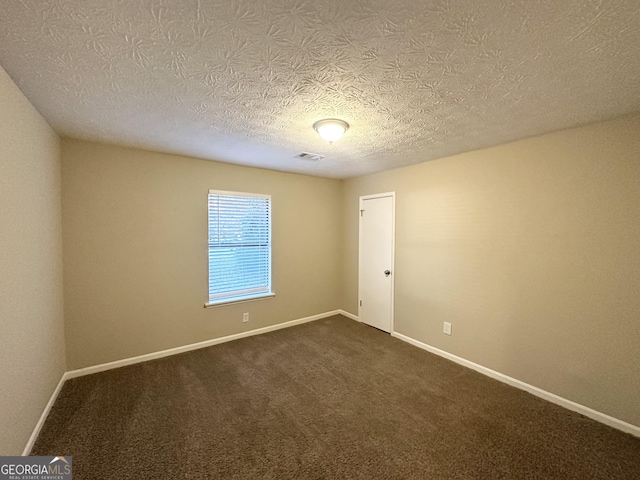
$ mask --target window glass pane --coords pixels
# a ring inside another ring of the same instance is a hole
[[[270,197],[221,192],[209,194],[208,211],[209,233],[209,302],[251,295],[270,293],[271,259],[270,230]]]

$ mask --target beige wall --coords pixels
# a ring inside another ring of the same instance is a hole
[[[343,309],[357,314],[358,195],[396,190],[395,331],[631,423],[640,426],[640,156],[640,115],[608,122],[565,131],[346,181],[344,191],[345,252]],[[453,323],[453,336],[441,334],[444,320]]]
[[[60,177],[60,140],[50,127],[18,89],[4,70],[0,68],[0,380],[0,455],[16,455],[21,454],[36,424],[65,369],[62,287],[62,255]]]
[[[339,308],[357,314],[357,196],[391,190],[397,191],[395,331],[639,426],[637,394],[640,389],[640,295],[640,115],[629,117],[342,182],[243,167],[74,140],[62,142],[62,233],[60,218],[60,140],[0,68],[0,292],[0,454],[20,454],[65,367],[65,333],[68,369],[75,369],[258,328]],[[207,294],[206,241],[206,194],[209,188],[267,193],[273,196],[274,299],[204,310]],[[65,328],[62,322],[62,236],[64,240]],[[442,335],[442,321],[453,322],[453,336]],[[249,324],[241,323],[242,312],[252,315]]]
[[[79,141],[63,140],[63,223],[65,278],[65,312],[68,368],[74,369],[139,355],[276,324],[337,309],[339,305],[341,241],[341,183],[337,181],[237,166],[164,154]],[[204,310],[207,299],[207,194],[210,189],[272,194],[273,286],[276,298]],[[250,312],[250,322],[242,324],[242,312]]]

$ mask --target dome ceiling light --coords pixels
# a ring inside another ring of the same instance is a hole
[[[342,120],[336,119],[325,119],[317,121],[313,125],[313,127],[323,139],[331,143],[341,138],[349,127],[348,123]]]

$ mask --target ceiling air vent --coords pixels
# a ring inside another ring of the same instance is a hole
[[[325,158],[323,155],[306,152],[303,152],[293,157],[298,158],[306,160],[316,161]]]

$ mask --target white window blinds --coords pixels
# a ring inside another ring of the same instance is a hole
[[[208,240],[209,262],[209,304],[237,301],[271,295],[271,221],[270,196],[253,194],[210,190],[208,197]]]

